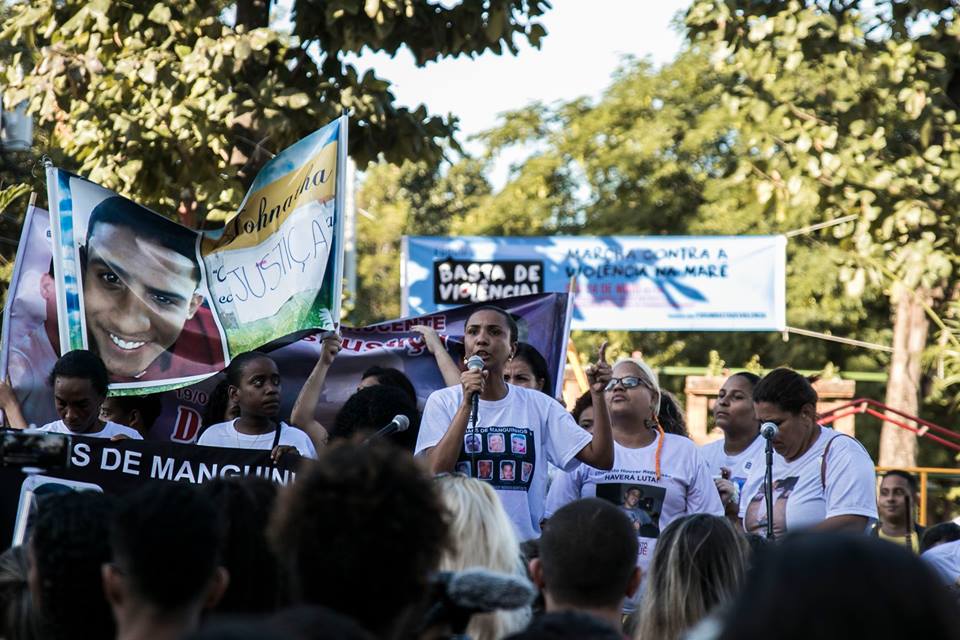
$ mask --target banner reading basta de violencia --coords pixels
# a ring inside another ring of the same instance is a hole
[[[223,369],[235,355],[299,331],[335,328],[340,310],[342,260],[342,211],[346,124],[345,116],[298,142],[273,158],[257,175],[237,214],[228,219],[222,232],[206,235],[178,224],[88,180],[51,166],[47,171],[61,351],[86,348],[96,351],[107,365],[113,393],[149,393],[195,383]]]

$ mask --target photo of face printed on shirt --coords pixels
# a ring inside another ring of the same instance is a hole
[[[773,486],[773,526],[775,538],[787,533],[786,512],[789,498],[795,489],[799,479],[796,475],[791,477],[775,480]],[[745,529],[750,533],[765,535],[767,523],[766,505],[762,483],[760,489],[751,499],[746,511],[744,522]]]
[[[648,538],[658,538],[660,531],[659,520],[666,491],[664,487],[639,484],[604,483],[597,485],[597,497],[607,500],[621,507],[631,521],[639,537]]]
[[[457,473],[461,473],[468,476],[470,475],[470,462],[458,462],[455,466],[455,470]]]
[[[469,433],[465,435],[464,444],[465,451],[468,453],[478,453],[482,451],[482,445],[480,435]]]
[[[477,462],[478,472],[477,478],[484,480],[491,480],[493,477],[493,460],[480,460]]]
[[[491,433],[487,435],[488,452],[493,453],[503,453],[505,450],[505,436],[501,433]]]
[[[511,452],[515,454],[522,455],[526,453],[526,436],[522,434],[512,434],[510,439],[511,443]]]
[[[499,477],[502,482],[516,482],[516,463],[511,460],[505,460],[500,462],[500,470]]]

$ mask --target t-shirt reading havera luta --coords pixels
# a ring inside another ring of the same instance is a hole
[[[575,456],[593,439],[589,433],[577,425],[570,414],[555,400],[540,392],[508,384],[505,397],[496,401],[479,400],[477,426],[468,426],[455,470],[491,483],[511,520],[521,541],[539,537],[547,483],[547,462],[566,470],[578,464]],[[417,454],[437,445],[447,430],[463,398],[462,388],[457,385],[433,392],[426,401],[416,446]]]
[[[868,453],[858,441],[821,426],[820,435],[808,451],[792,462],[787,462],[781,455],[773,453],[773,527],[775,537],[813,526],[831,517],[843,515],[857,515],[867,517],[866,533],[877,519],[874,465]],[[766,504],[763,488],[766,463],[761,459],[753,467],[742,492],[739,515],[747,532],[764,535],[767,525]],[[824,450],[832,439],[825,463],[823,458]],[[820,475],[825,469],[825,482]]]
[[[584,464],[556,478],[551,486],[547,499],[546,518],[565,505],[580,498],[595,497],[607,500],[622,508],[635,527],[639,544],[637,564],[645,581],[658,537],[665,527],[681,516],[697,513],[705,513],[722,516],[724,512],[717,490],[706,465],[695,444],[687,438],[666,433],[661,454],[661,478],[656,477],[656,452],[659,434],[650,445],[638,448],[628,448],[616,443],[614,466],[610,471],[599,470]],[[625,602],[624,611],[633,611],[642,594],[642,587],[634,598]]]
[[[758,435],[747,448],[738,454],[732,455],[726,453],[724,449],[725,440],[721,439],[707,444],[700,447],[700,452],[704,459],[712,476],[721,475],[721,468],[728,468],[731,473],[730,479],[742,493],[746,480],[754,465],[763,464],[763,457],[765,440]]]

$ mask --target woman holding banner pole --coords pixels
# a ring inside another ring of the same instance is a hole
[[[426,457],[433,473],[459,472],[490,482],[499,495],[522,541],[539,536],[547,484],[547,462],[566,470],[573,468],[578,460],[599,468],[609,469],[613,462],[613,443],[606,411],[597,411],[592,435],[579,427],[561,405],[545,394],[506,383],[503,379],[504,368],[516,352],[517,324],[499,307],[483,306],[474,311],[465,324],[465,353],[475,366],[461,374],[461,384],[434,392],[427,400],[415,453]],[[587,372],[599,405],[610,368],[602,359]]]

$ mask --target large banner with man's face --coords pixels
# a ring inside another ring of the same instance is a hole
[[[223,369],[234,356],[300,330],[332,329],[338,321],[342,264],[341,207],[346,120],[341,118],[277,155],[258,174],[238,213],[227,220],[224,230],[210,236],[191,230],[89,181],[53,167],[47,170],[60,341],[64,351],[86,347],[97,352],[106,363],[113,392],[146,393],[193,384]]]

